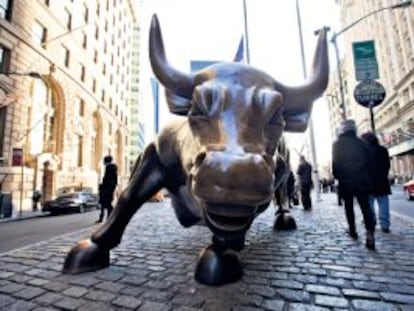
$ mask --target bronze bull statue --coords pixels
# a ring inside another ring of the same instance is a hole
[[[184,117],[166,126],[155,141],[147,147],[135,167],[127,187],[122,193],[110,218],[88,239],[80,241],[68,254],[62,272],[74,274],[104,268],[110,264],[110,250],[119,244],[125,228],[134,214],[150,197],[163,188],[169,191],[173,208],[181,225],[187,228],[196,224],[205,224],[212,232],[212,244],[201,252],[195,271],[195,279],[203,284],[218,285],[234,282],[242,277],[242,266],[237,254],[244,246],[246,233],[256,216],[265,210],[281,188],[286,176],[288,166],[286,159],[277,151],[283,149],[279,145],[283,131],[302,132],[306,129],[314,100],[322,95],[328,83],[329,67],[325,29],[320,30],[312,72],[308,81],[302,86],[290,87],[283,85],[264,72],[242,63],[218,63],[192,74],[185,74],[173,68],[166,59],[162,37],[157,17],[154,15],[151,23],[149,48],[151,65],[156,76],[165,88],[169,110]],[[275,229],[295,228],[295,222],[281,202],[275,221]]]

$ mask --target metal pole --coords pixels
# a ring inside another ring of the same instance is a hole
[[[249,64],[250,64],[250,58],[249,45],[248,30],[247,13],[247,9],[246,0],[243,0],[243,5],[244,23],[244,29],[245,43],[245,47],[246,63]]]
[[[332,37],[331,41],[333,44],[335,49],[336,61],[337,65],[338,81],[340,93],[340,107],[342,120],[346,120],[346,110],[345,105],[344,92],[342,74],[340,60],[339,51],[336,39],[337,35],[338,34],[334,34]]]
[[[375,125],[374,114],[373,107],[371,106],[369,107],[370,113],[371,129],[374,134],[376,133]]]
[[[20,188],[21,186],[20,193],[20,203],[19,214],[20,218],[22,216],[23,202],[24,184],[24,150],[22,147],[21,169],[21,183]]]
[[[320,193],[318,169],[316,152],[315,147],[315,142],[312,115],[309,120],[309,131],[311,150],[313,166],[315,191],[316,191],[316,200],[321,201]],[[300,13],[299,0],[296,0],[296,7],[297,19],[299,34],[301,52],[301,56],[303,73],[305,80],[307,77],[306,62],[304,50],[304,46],[302,30],[301,17]]]

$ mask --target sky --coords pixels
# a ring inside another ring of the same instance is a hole
[[[163,36],[167,58],[174,67],[185,72],[190,72],[190,60],[232,61],[234,57],[241,37],[244,32],[243,0],[140,0],[141,54],[141,71],[140,84],[141,100],[145,105],[149,116],[153,111],[153,102],[150,83],[150,79],[153,75],[149,64],[148,49],[148,35],[151,15],[157,13]],[[246,0],[249,48],[251,65],[265,71],[283,84],[295,86],[302,84],[304,80],[300,50],[300,44],[295,0]],[[339,12],[334,0],[299,0],[307,73],[311,66],[316,43],[315,30],[324,26],[330,26],[334,31],[339,29]],[[324,163],[330,160],[331,150],[327,104],[325,98],[315,102],[312,114],[315,143],[318,163]],[[290,134],[291,149],[300,151],[308,134]],[[160,123],[161,127],[173,117],[167,110],[161,94],[161,102]],[[333,46],[329,46],[331,68],[335,66]],[[154,134],[149,131],[146,136],[147,141],[152,140]],[[151,118],[147,118],[149,128],[154,128]]]

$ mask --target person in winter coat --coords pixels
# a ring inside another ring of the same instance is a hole
[[[363,217],[366,230],[366,246],[368,249],[375,250],[375,241],[374,237],[375,225],[375,217],[372,211],[369,201],[369,194],[371,193],[373,184],[372,177],[372,171],[369,146],[361,139],[357,137],[357,130],[354,120],[344,120],[341,125],[340,134],[334,143],[332,149],[332,169],[334,178],[338,180],[338,188],[340,196],[344,203],[346,217],[349,229],[348,233],[354,239],[358,239],[358,235],[356,231],[354,210],[353,207],[354,197],[356,198],[360,207]]]
[[[99,186],[99,201],[101,206],[101,210],[99,218],[97,223],[102,222],[104,217],[104,211],[107,210],[107,216],[108,218],[113,209],[112,203],[115,189],[117,185],[117,168],[116,164],[112,163],[113,159],[110,155],[104,156],[105,173],[102,182]]]
[[[390,160],[388,151],[385,147],[380,145],[377,137],[373,132],[368,132],[361,135],[361,138],[368,143],[371,148],[372,154],[371,160],[373,161],[375,169],[373,172],[373,178],[374,182],[373,186],[372,193],[369,197],[371,207],[376,218],[375,208],[374,203],[377,202],[379,210],[379,220],[382,231],[386,233],[390,233],[390,223],[389,200],[389,194],[391,194],[391,189],[388,177],[390,166]]]
[[[302,204],[305,210],[309,210],[312,208],[312,204],[311,200],[310,193],[312,186],[312,167],[310,163],[306,161],[305,157],[304,156],[300,156],[300,163],[297,170],[297,174],[299,178],[301,197]]]

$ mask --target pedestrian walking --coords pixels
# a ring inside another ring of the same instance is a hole
[[[35,212],[38,210],[38,205],[42,196],[40,191],[39,190],[35,190],[32,196],[32,211]]]
[[[302,154],[300,157],[300,163],[297,170],[297,174],[299,178],[299,181],[301,197],[302,204],[305,210],[309,210],[312,208],[312,204],[311,200],[310,193],[312,186],[312,167],[310,163],[306,161],[305,157]]]
[[[378,208],[378,216],[382,232],[389,233],[390,231],[389,195],[391,194],[391,188],[388,176],[390,168],[390,160],[388,150],[384,146],[380,145],[377,136],[371,132],[366,132],[360,136],[370,146],[372,154],[371,159],[375,169],[373,171],[373,179],[374,183],[371,195],[369,196],[370,204],[376,220],[375,200],[377,202]]]
[[[363,217],[366,230],[366,247],[371,250],[375,250],[375,240],[374,236],[375,224],[375,218],[369,203],[369,195],[372,189],[372,168],[370,162],[370,150],[367,144],[357,136],[357,130],[354,120],[346,120],[341,123],[340,134],[334,143],[332,149],[332,169],[333,175],[338,181],[339,194],[344,203],[346,217],[349,229],[348,234],[354,239],[358,239],[358,236],[355,225],[355,218],[353,205],[355,196],[360,207]]]
[[[99,186],[99,201],[101,209],[99,219],[95,222],[98,223],[103,222],[105,210],[107,211],[107,219],[111,213],[113,209],[112,203],[116,186],[117,186],[117,166],[113,163],[113,159],[111,155],[105,156],[103,161],[105,166],[105,171],[104,176],[102,182]]]
[[[287,188],[288,202],[289,208],[293,208],[292,204],[293,202],[293,205],[297,205],[298,204],[296,200],[297,200],[295,188],[295,179],[294,175],[292,171],[290,171],[289,174],[287,182]]]

